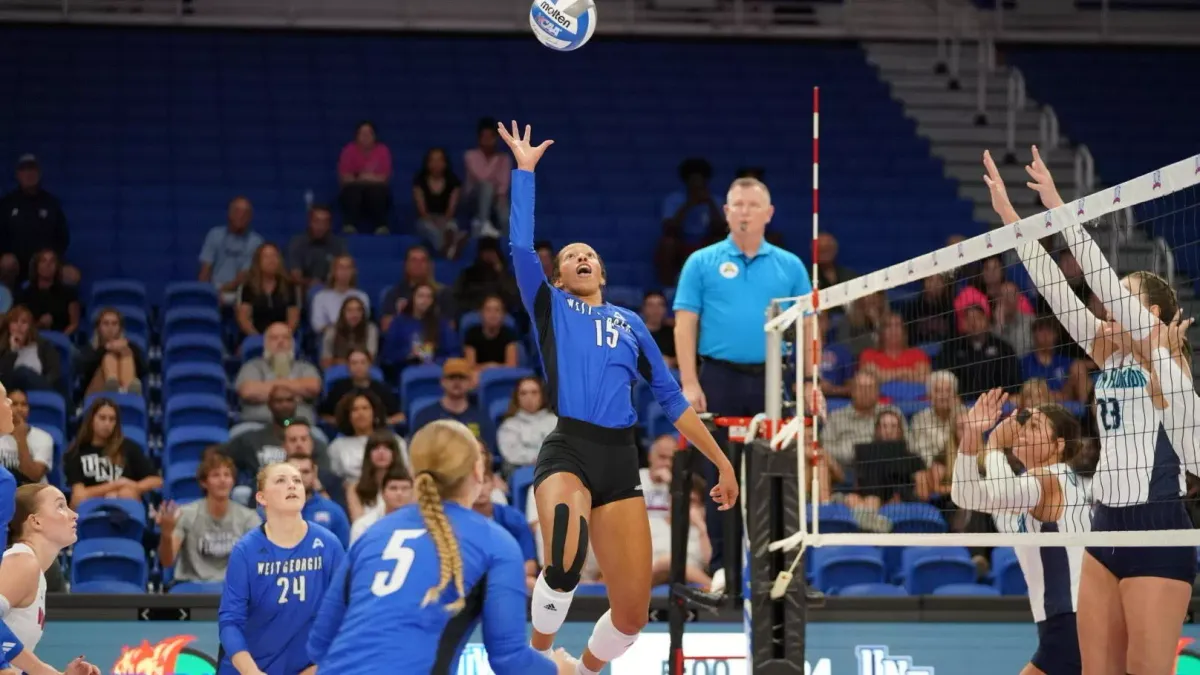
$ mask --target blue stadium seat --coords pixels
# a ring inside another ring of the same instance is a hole
[[[96,308],[127,306],[138,307],[145,310],[147,306],[146,285],[140,281],[125,279],[108,279],[94,282],[92,286],[89,307]]]
[[[227,427],[229,422],[229,409],[225,397],[208,394],[181,394],[166,400],[164,423],[164,430],[170,435],[172,430],[181,427]]]
[[[72,584],[70,591],[73,595],[88,594],[138,595],[144,594],[146,590],[145,586],[140,586],[134,583],[124,581],[98,580]]]
[[[117,405],[122,426],[146,428],[148,421],[147,409],[145,399],[142,394],[137,394],[113,392],[98,392],[87,396],[83,402],[83,408],[85,415],[95,402],[100,399],[108,399]]]
[[[203,498],[204,494],[196,475],[199,467],[199,461],[179,461],[169,464],[164,460],[164,475],[163,496],[165,500],[170,500],[183,504]]]
[[[66,404],[61,394],[53,391],[28,391],[27,395],[30,408],[28,423],[32,426],[44,429],[53,428],[65,432],[67,423]]]
[[[65,430],[55,427],[44,427],[43,430],[47,432],[53,440],[54,446],[54,458],[53,463],[46,477],[47,481],[51,484],[61,489],[65,489],[68,487],[65,483],[65,472],[63,466],[63,457],[67,449]]]
[[[220,312],[214,307],[185,306],[166,310],[163,321],[163,335],[166,340],[177,335],[194,334],[215,336],[219,337],[222,333]]]
[[[511,500],[511,505],[516,508],[524,511],[527,499],[527,494],[534,480],[534,467],[530,466],[523,466],[515,468],[509,479],[509,483],[512,495]]]
[[[576,589],[576,595],[580,596],[606,597],[607,593],[607,588],[605,584],[601,583],[595,583],[585,582],[579,584]]]
[[[506,400],[511,396],[511,392],[517,381],[524,377],[532,376],[533,372],[526,368],[510,368],[498,367],[485,370],[479,374],[477,391],[481,404],[485,410],[490,409],[491,402],[495,400]]]
[[[879,514],[893,522],[893,533],[943,533],[948,531],[948,526],[940,511],[934,506],[924,503],[902,503],[898,504],[886,504],[879,509]]]
[[[61,374],[58,386],[63,391],[70,391],[74,377],[74,357],[76,350],[70,339],[61,332],[45,330],[38,333],[39,337],[51,343],[55,348],[60,358],[61,368]]]
[[[122,432],[124,437],[128,440],[136,444],[142,449],[144,453],[149,453],[147,433],[145,428],[137,425],[128,425],[122,424]]]
[[[96,498],[83,501],[76,510],[78,514],[78,539],[109,538],[121,538],[141,542],[146,526],[146,508],[140,500],[107,498],[103,499]]]
[[[843,587],[834,594],[843,597],[907,597],[908,593],[903,587],[892,584],[882,583],[869,583]]]
[[[507,414],[511,401],[509,400],[497,400],[492,402],[489,411],[489,416],[495,426],[498,428],[502,421],[502,418]]]
[[[167,429],[163,458],[164,466],[176,464],[182,462],[198,462],[202,459],[205,449],[212,445],[218,445],[228,442],[229,438],[228,426],[180,426]]]
[[[857,533],[860,529],[858,523],[849,507],[840,503],[827,503],[819,505],[817,513],[819,520],[820,532],[832,534],[841,533]],[[808,508],[810,523],[812,518],[811,504]]]
[[[201,594],[218,595],[223,592],[224,582],[181,582],[171,586],[169,590],[169,594]]]
[[[648,406],[645,420],[640,420],[645,427],[649,439],[655,439],[662,435],[675,433],[675,429],[669,418],[658,403],[654,402]]]
[[[185,363],[210,363],[222,365],[224,357],[224,347],[218,335],[209,334],[193,334],[186,333],[173,335],[165,341],[163,352],[163,369],[168,369],[174,365]]]
[[[880,385],[880,393],[881,397],[890,398],[892,402],[905,401],[917,401],[926,398],[927,393],[925,384],[918,382],[893,381],[884,383]]]
[[[906,589],[913,595],[924,595],[930,593],[938,587],[949,584],[971,584],[976,581],[977,569],[966,549],[957,547],[907,547],[901,553],[901,568],[900,577]]]
[[[885,571],[882,553],[878,548],[866,546],[834,546],[810,548],[808,564],[811,568],[814,585],[823,592],[830,593],[842,587],[868,583],[884,583]]]
[[[167,285],[165,290],[163,307],[169,310],[183,308],[206,308],[217,309],[219,305],[219,296],[212,284],[202,282],[190,281],[188,282],[174,282]]]
[[[1002,594],[995,588],[987,585],[973,583],[953,583],[939,586],[933,590],[932,595],[937,596],[992,596],[997,597]]]
[[[402,371],[400,379],[400,397],[403,405],[411,408],[411,403],[417,399],[431,396],[438,397],[442,396],[441,382],[442,366],[430,364],[409,366]]]
[[[1028,592],[1027,583],[1013,548],[1009,547],[999,547],[992,550],[991,571],[994,586],[1002,595],[1027,596]]]
[[[639,312],[645,295],[645,291],[638,287],[615,285],[605,287],[604,292],[604,300],[617,306],[626,308],[634,312]]]
[[[107,309],[114,309],[120,313],[126,335],[137,336],[145,340],[149,338],[149,323],[146,311],[142,306],[125,305],[118,306],[94,307],[90,315],[89,328],[93,325],[101,312]]]
[[[216,364],[202,363],[186,363],[175,365],[165,372],[164,379],[163,394],[164,400],[169,400],[173,397],[184,394],[206,394],[225,397],[226,393],[226,375],[222,366]]]
[[[74,544],[70,577],[73,588],[82,583],[102,581],[112,581],[129,583],[144,589],[147,583],[148,569],[145,549],[142,542],[121,538],[98,538],[96,539],[81,539]]]
[[[438,405],[440,400],[440,396],[422,396],[408,403],[407,414],[407,420],[414,420],[419,413],[426,408]],[[415,432],[417,429],[411,429],[410,432]]]
[[[331,388],[332,384],[350,378],[350,373],[347,365],[341,364],[337,364],[325,369],[323,373],[323,396],[327,396]],[[382,382],[385,380],[381,369],[373,365],[370,369],[370,378],[375,381]]]

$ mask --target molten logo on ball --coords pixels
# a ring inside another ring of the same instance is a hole
[[[594,32],[596,23],[596,12],[594,0],[532,0],[530,11],[530,25],[535,35],[542,44],[557,51],[570,51],[579,48],[589,41]]]

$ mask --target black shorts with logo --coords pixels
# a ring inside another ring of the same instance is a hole
[[[618,428],[603,427],[572,418],[560,417],[556,427],[544,440],[537,459],[533,484],[534,490],[543,480],[556,473],[565,472],[577,476],[591,494],[593,508],[629,498],[642,497],[639,451],[635,439],[634,427]]]

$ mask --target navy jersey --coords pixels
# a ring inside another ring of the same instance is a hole
[[[510,245],[515,274],[524,306],[535,323],[539,347],[539,355],[546,377],[547,401],[559,416],[571,418],[610,428],[625,428],[635,424],[637,417],[632,401],[632,388],[639,374],[649,383],[654,396],[672,423],[689,407],[652,336],[636,312],[607,303],[593,307],[549,283],[534,248],[535,177],[531,171],[513,170],[511,189]]]
[[[221,650],[217,675],[237,675],[230,658],[239,651],[248,651],[261,671],[269,675],[295,675],[311,664],[307,656],[306,643],[311,625],[332,578],[345,554],[339,539],[324,527],[308,521],[308,531],[302,542],[290,549],[279,547],[269,540],[263,527],[254,529],[235,544],[230,556],[218,614]]]
[[[443,507],[459,544],[466,594],[464,609],[453,615],[444,606],[458,598],[452,582],[437,602],[421,607],[427,591],[440,581],[440,559],[417,505],[406,506],[382,518],[352,545],[342,566],[338,569],[331,592],[326,596],[309,637],[309,656],[320,672],[342,675],[375,675],[385,663],[388,672],[445,675],[454,673],[466,642],[481,621],[489,664],[496,675],[552,675],[558,671],[553,662],[529,647],[525,618],[526,595],[524,560],[515,540],[499,524],[461,505],[447,502]]]

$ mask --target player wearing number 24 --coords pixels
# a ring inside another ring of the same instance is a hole
[[[315,615],[335,573],[345,554],[339,539],[323,526],[303,520],[305,492],[299,471],[288,463],[273,463],[260,470],[257,479],[257,501],[264,509],[265,523],[240,539],[231,552],[218,613],[220,645],[218,675],[311,675],[316,669],[307,655],[307,641]]]

